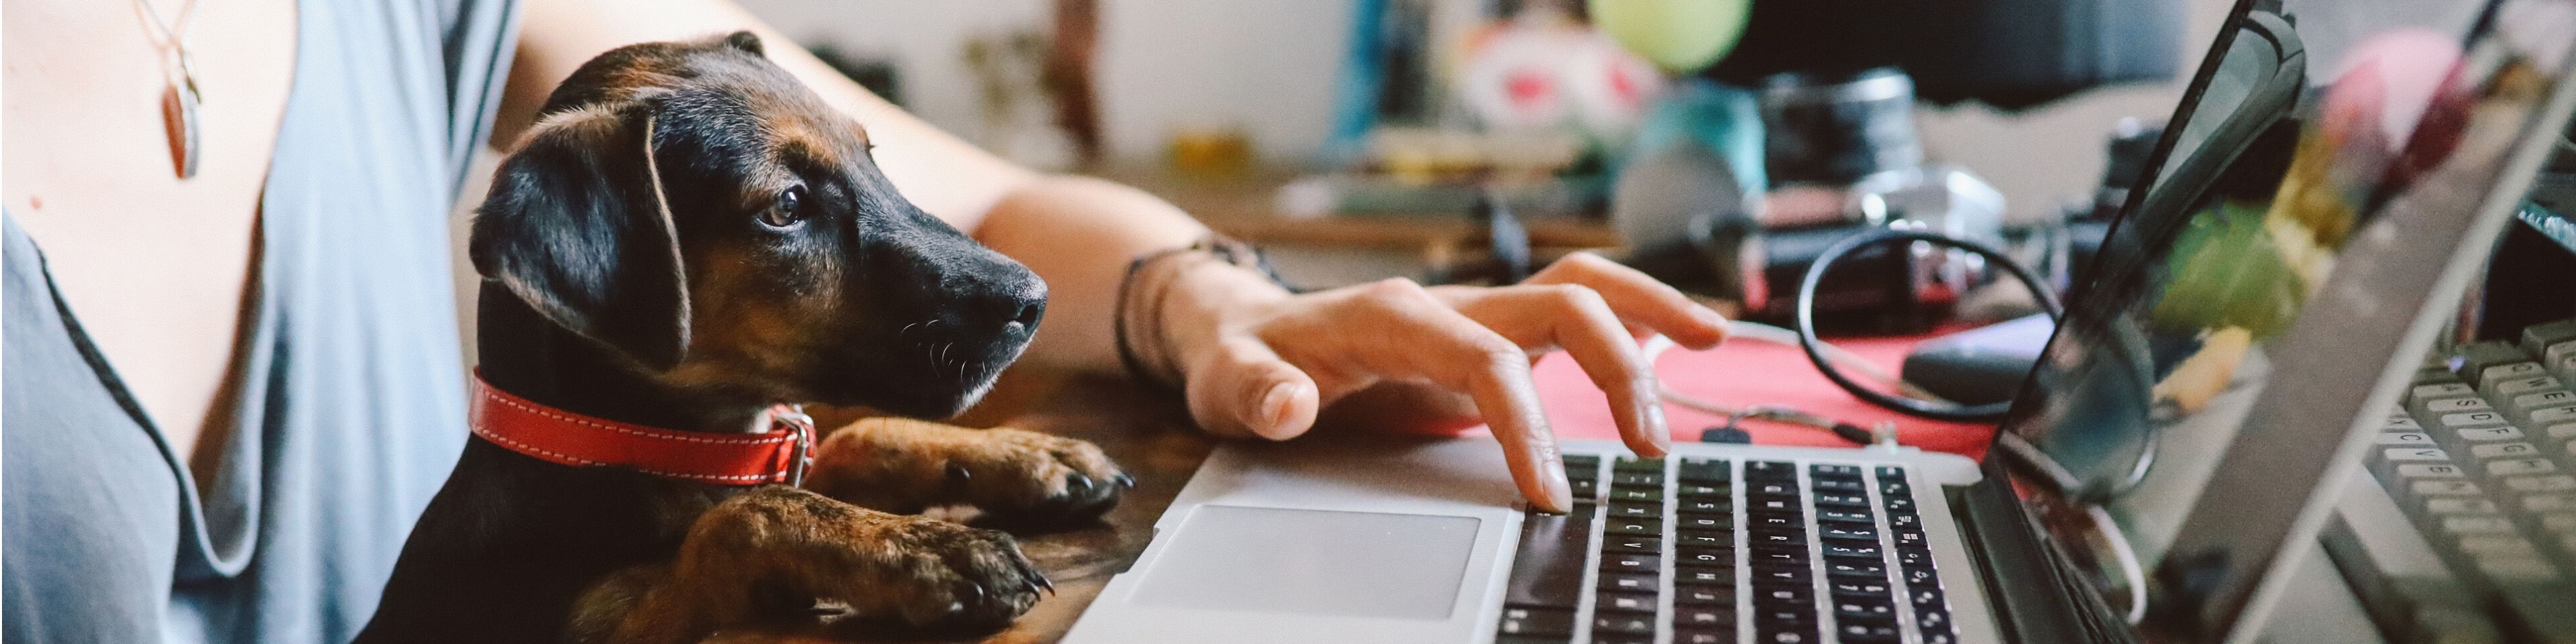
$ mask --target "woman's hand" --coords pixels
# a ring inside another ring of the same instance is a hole
[[[1694,350],[1712,347],[1724,339],[1724,318],[1642,273],[1591,254],[1578,253],[1556,262],[1521,284],[1503,287],[1423,287],[1402,278],[1293,296],[1252,272],[1200,255],[1155,268],[1175,272],[1161,294],[1159,336],[1132,341],[1159,341],[1184,385],[1190,411],[1201,426],[1221,435],[1286,439],[1308,432],[1321,412],[1362,424],[1457,428],[1483,420],[1504,447],[1507,461],[1523,494],[1541,509],[1563,512],[1571,506],[1569,483],[1530,374],[1537,356],[1566,349],[1611,400],[1618,429],[1626,444],[1641,456],[1660,457],[1670,443],[1653,373],[1634,340],[1639,331],[1657,331]]]

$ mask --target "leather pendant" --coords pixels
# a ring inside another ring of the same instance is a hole
[[[163,100],[163,111],[177,176],[183,179],[191,178],[196,173],[199,156],[200,127],[198,113],[199,98],[191,81],[168,83]]]

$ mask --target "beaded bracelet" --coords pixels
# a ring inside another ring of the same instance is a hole
[[[1187,246],[1162,249],[1138,256],[1127,265],[1117,292],[1113,328],[1116,349],[1122,365],[1137,380],[1160,388],[1176,390],[1181,388],[1179,366],[1169,362],[1175,357],[1162,354],[1169,348],[1162,340],[1158,316],[1169,290],[1170,275],[1149,285],[1139,285],[1140,277],[1148,276],[1145,269],[1164,261],[1200,253],[1231,266],[1248,269],[1293,292],[1298,290],[1291,288],[1256,246],[1215,233],[1210,234]],[[1153,339],[1149,346],[1154,355],[1141,355],[1134,337],[1139,334]]]

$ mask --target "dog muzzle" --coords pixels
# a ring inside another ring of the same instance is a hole
[[[672,430],[596,418],[542,405],[497,389],[477,375],[473,381],[469,425],[473,435],[501,447],[548,462],[577,467],[617,467],[671,479],[725,485],[800,484],[813,459],[815,431],[812,419],[793,406],[775,405],[765,415],[769,430],[755,434],[717,434]]]

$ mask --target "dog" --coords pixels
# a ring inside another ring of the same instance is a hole
[[[1042,316],[1047,290],[1037,275],[906,202],[872,162],[865,130],[766,59],[760,38],[745,31],[700,41],[633,44],[591,59],[550,95],[538,123],[504,161],[473,224],[469,251],[480,285],[478,392],[547,418],[667,428],[683,442],[724,443],[768,428],[780,402],[859,406],[915,418],[945,418],[974,403],[1028,343]],[[478,427],[450,477],[418,520],[360,642],[555,642],[661,644],[749,634],[876,639],[979,637],[1005,627],[1052,587],[1006,533],[913,515],[927,507],[968,505],[1001,524],[1048,528],[1096,521],[1133,482],[1092,444],[1035,433],[885,417],[836,430],[796,456],[817,455],[806,486],[713,484],[625,467],[578,467]]]

